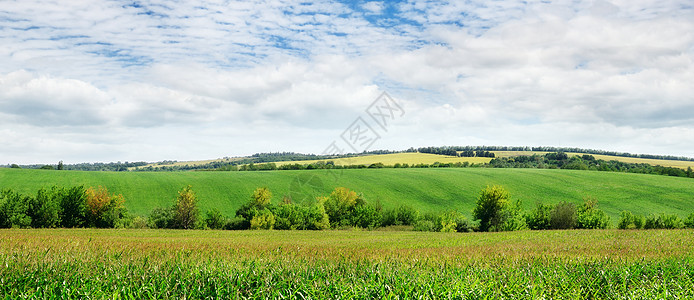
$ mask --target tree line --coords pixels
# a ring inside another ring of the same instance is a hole
[[[596,198],[586,197],[581,205],[565,201],[552,205],[539,203],[531,211],[523,212],[519,201],[512,201],[510,194],[502,186],[488,186],[479,193],[472,213],[473,219],[469,221],[462,213],[452,210],[437,213],[422,213],[406,205],[385,210],[379,203],[368,203],[363,195],[344,187],[337,187],[330,194],[316,198],[312,203],[294,204],[289,196],[284,196],[279,203],[273,203],[273,193],[267,188],[257,188],[231,218],[224,215],[217,209],[212,209],[202,214],[198,207],[198,198],[191,186],[183,187],[168,207],[159,207],[152,210],[148,216],[130,216],[124,204],[125,200],[122,195],[110,194],[106,188],[100,186],[96,188],[79,186],[67,188],[54,186],[37,190],[36,196],[22,195],[11,190],[0,191],[0,228],[47,228],[64,227],[198,229],[215,229],[238,230],[250,229],[303,230],[318,230],[348,228],[360,228],[371,229],[390,226],[408,226],[417,231],[454,232],[571,229],[604,229],[610,227],[610,217],[599,208]],[[675,214],[652,214],[645,217],[624,210],[616,227],[620,229],[663,229],[694,228],[694,212],[683,220]]]

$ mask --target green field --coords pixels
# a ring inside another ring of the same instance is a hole
[[[620,210],[629,210],[638,214],[661,213],[674,213],[684,217],[694,211],[694,180],[687,178],[621,173],[564,170],[532,169],[443,168],[431,169],[366,169],[332,170],[231,172],[98,172],[0,169],[0,188],[11,188],[26,194],[34,194],[38,188],[55,184],[64,186],[79,185],[94,186],[101,185],[106,187],[112,192],[124,194],[126,205],[134,215],[146,215],[156,206],[169,206],[183,186],[190,184],[198,194],[202,211],[215,208],[232,217],[237,208],[248,199],[253,190],[258,187],[268,186],[274,194],[274,202],[279,203],[283,195],[304,196],[327,195],[334,187],[343,186],[360,192],[372,203],[378,201],[386,208],[406,204],[424,212],[440,212],[446,209],[454,209],[469,215],[480,190],[487,185],[498,184],[507,188],[514,199],[521,200],[525,209],[530,209],[536,202],[555,203],[564,200],[579,203],[588,195],[598,199],[600,207],[610,215],[615,224]],[[292,189],[293,180],[313,181],[315,188]]]
[[[521,299],[690,299],[694,296],[694,230],[646,231],[598,230],[549,231],[454,234],[413,232],[293,231],[200,231],[59,229],[55,230],[0,230],[0,299],[36,298],[41,299],[214,299],[327,299],[485,299],[492,298]]]

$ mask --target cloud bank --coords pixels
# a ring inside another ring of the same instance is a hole
[[[343,2],[247,1],[209,1],[174,3],[167,1],[5,1],[0,7],[0,125],[0,164],[101,161],[178,160],[201,159],[275,151],[321,152],[385,90],[400,102],[407,114],[390,126],[373,148],[394,149],[434,145],[497,145],[566,146],[694,157],[694,7],[687,1],[579,1],[554,3],[527,1],[347,1]]]

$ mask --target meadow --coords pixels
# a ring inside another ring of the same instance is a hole
[[[540,231],[456,234],[416,232],[348,231],[208,231],[61,229],[35,230],[0,230],[0,299],[74,299],[99,298],[122,299],[197,299],[210,298],[253,299],[338,299],[479,299],[498,298],[521,299],[558,298],[575,299],[641,299],[694,297],[694,230],[644,231],[600,230]]]
[[[481,189],[488,185],[498,184],[504,186],[511,193],[512,199],[521,200],[525,210],[529,210],[538,202],[553,204],[563,201],[582,203],[584,197],[591,196],[597,199],[600,207],[616,222],[621,211],[628,210],[638,214],[661,213],[677,214],[683,218],[694,211],[694,181],[690,178],[607,172],[537,169],[440,168],[432,169],[364,169],[328,170],[230,172],[100,172],[0,169],[0,188],[10,188],[25,194],[34,194],[39,188],[52,185],[71,186],[78,185],[107,187],[111,193],[124,194],[126,206],[133,215],[147,216],[153,208],[170,206],[180,189],[190,184],[198,195],[200,208],[203,212],[214,207],[229,216],[233,216],[236,210],[247,201],[256,187],[268,187],[275,196],[273,201],[278,204],[284,195],[290,195],[295,198],[305,196],[325,196],[336,187],[343,186],[364,194],[367,201],[391,208],[406,204],[424,213],[454,209],[464,214],[470,214]]]

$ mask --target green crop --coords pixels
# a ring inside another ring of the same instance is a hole
[[[583,299],[623,299],[694,298],[694,230],[649,231],[593,230],[456,234],[409,232],[377,232],[328,231],[316,232],[278,231],[205,231],[60,229],[56,230],[0,230],[0,299],[36,298],[41,299],[198,299],[207,298],[366,299],[377,298],[400,299],[480,299],[497,298],[520,299],[556,298]]]

